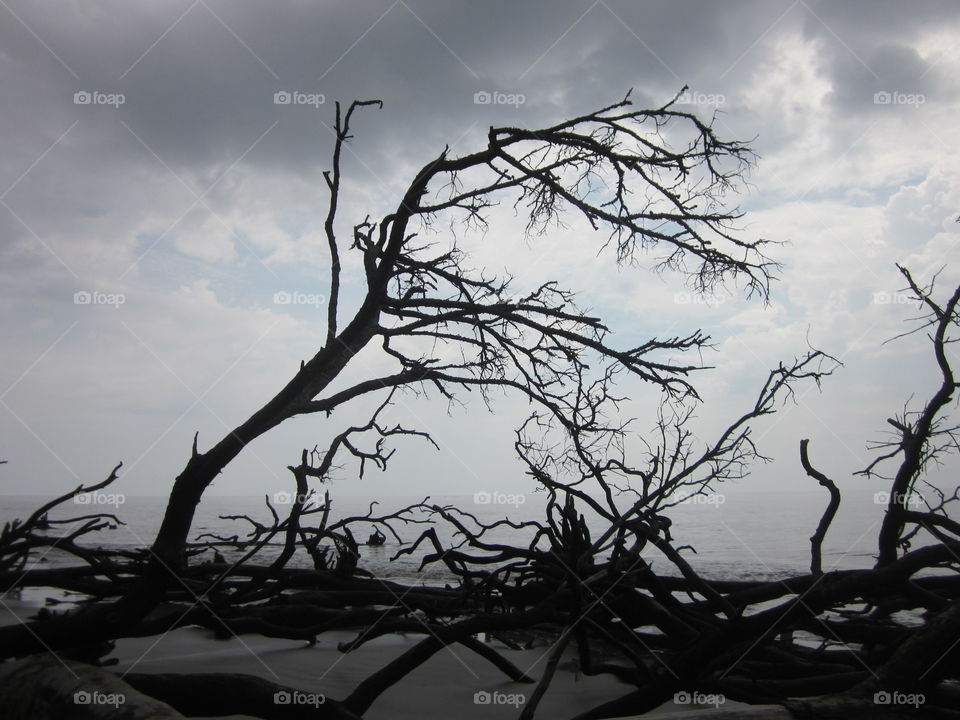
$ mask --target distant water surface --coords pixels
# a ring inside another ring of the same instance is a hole
[[[697,503],[687,502],[667,512],[673,523],[671,531],[676,545],[690,545],[697,551],[683,551],[688,562],[705,577],[717,579],[773,579],[808,570],[810,561],[810,538],[826,503],[826,494],[806,491],[748,492],[735,490]],[[825,570],[863,568],[872,565],[882,508],[873,502],[873,495],[861,492],[856,499],[847,499],[824,544],[823,563]],[[119,507],[69,504],[50,516],[54,519],[98,510],[115,512],[126,525],[89,536],[88,542],[110,547],[142,547],[150,545],[162,519],[166,498],[128,495]],[[207,532],[223,535],[244,535],[251,527],[245,522],[220,519],[220,514],[247,515],[267,525],[272,520],[261,496],[210,496],[199,506],[191,537]],[[439,583],[450,581],[451,574],[440,564],[418,571],[423,551],[391,562],[391,557],[403,547],[391,536],[382,547],[361,547],[360,566],[385,579]],[[474,496],[432,496],[431,503],[458,506],[487,524],[506,516],[515,521],[541,519],[546,496],[535,493],[524,496],[522,504],[476,503]],[[29,514],[44,498],[29,496],[0,496],[0,522]],[[346,496],[332,499],[331,522],[342,517],[366,514],[371,498]],[[530,533],[499,527],[486,536],[489,543],[529,542]],[[373,514],[384,514],[424,499],[420,496],[380,498]],[[37,567],[50,567],[73,561],[57,551],[39,552],[33,563]],[[663,574],[677,574],[675,569],[656,549],[648,546],[643,555]],[[427,526],[394,524],[405,543],[414,540]],[[587,515],[588,524],[596,538],[604,526],[598,518]],[[373,528],[362,524],[354,529],[358,541],[364,541]],[[304,567],[312,565],[306,554],[299,554],[291,564]],[[453,539],[449,527],[437,526],[439,536],[446,541]],[[274,556],[279,548],[275,546],[263,550],[264,561]],[[424,543],[423,552],[432,552],[432,547]],[[224,550],[227,560],[237,557]]]

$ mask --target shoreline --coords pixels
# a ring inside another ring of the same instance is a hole
[[[333,631],[320,635],[313,647],[302,642],[247,634],[216,641],[208,630],[187,626],[163,634],[138,638],[120,638],[110,656],[120,662],[104,669],[121,677],[127,672],[201,674],[205,672],[244,673],[342,701],[362,681],[420,641],[425,635],[414,634],[381,636],[349,653],[340,653],[336,644],[355,638],[356,631]],[[536,684],[512,682],[486,660],[458,645],[442,649],[413,672],[384,693],[364,715],[365,720],[400,720],[457,715],[458,720],[485,720],[489,718],[515,718],[522,704],[517,701],[531,696]],[[632,688],[609,675],[583,676],[565,654],[553,683],[539,704],[537,715],[546,718],[568,718],[629,692]],[[747,705],[728,701],[718,707],[668,703],[643,717],[693,718]],[[548,646],[519,651],[498,646],[497,650],[534,678],[539,678],[547,661]],[[3,599],[0,608],[0,625],[25,621],[43,606],[21,599]],[[251,716],[229,715],[226,720],[246,720]]]

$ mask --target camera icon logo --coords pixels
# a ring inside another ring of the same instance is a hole
[[[79,105],[87,105],[91,104],[92,100],[92,94],[86,91],[79,91],[74,93],[73,100],[74,104]]]
[[[486,691],[478,691],[473,695],[474,704],[481,705],[486,705],[491,704],[492,698],[490,693]]]
[[[90,292],[86,291],[79,291],[73,294],[73,298],[74,304],[79,305],[87,305],[91,304],[92,296]]]
[[[293,496],[290,492],[286,491],[280,491],[275,493],[274,494],[273,499],[275,504],[281,505],[285,505],[293,503]]]
[[[881,105],[888,105],[892,103],[892,94],[887,91],[879,91],[874,94],[873,98],[874,104]]]
[[[282,690],[274,693],[273,700],[275,705],[287,705],[291,704],[292,700],[292,696],[289,692]]]
[[[292,297],[290,293],[286,291],[279,291],[274,293],[273,300],[274,304],[281,305],[289,305],[292,301]]]
[[[78,705],[87,705],[91,704],[92,700],[91,694],[87,691],[78,691],[74,693],[73,698],[74,703]]]
[[[289,105],[292,101],[292,97],[290,92],[284,91],[276,91],[273,96],[273,100],[274,104],[279,105]]]
[[[487,91],[479,91],[474,94],[473,98],[474,104],[481,105],[487,105],[491,104],[492,100],[492,94]]]
[[[484,491],[480,491],[474,494],[473,499],[475,504],[482,505],[491,504],[492,500],[492,496],[490,492]]]

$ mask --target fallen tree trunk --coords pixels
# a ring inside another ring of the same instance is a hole
[[[75,662],[63,661],[49,655],[39,655],[0,666],[0,702],[5,720],[182,720],[184,716],[165,703],[139,691],[113,674],[100,668]]]
[[[198,675],[176,674],[129,674],[125,678],[130,685],[141,691],[168,703],[185,715],[196,717],[216,717],[236,714],[272,720],[359,720],[358,716],[349,711],[344,705],[318,692],[310,692],[277,684],[253,675],[226,673],[211,673]]]

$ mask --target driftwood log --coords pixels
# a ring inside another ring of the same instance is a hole
[[[50,720],[62,718],[72,720],[182,720],[184,716],[165,703],[138,690],[104,669],[72,661],[63,661],[50,655],[39,655],[0,666],[0,711],[5,720]]]

